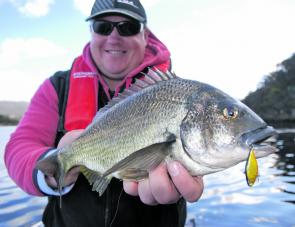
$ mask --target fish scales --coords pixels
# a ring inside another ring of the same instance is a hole
[[[98,112],[93,121],[78,138],[66,147],[59,149],[57,153],[38,162],[37,167],[46,174],[55,176],[61,190],[64,175],[74,166],[81,166],[81,170],[95,190],[101,195],[105,190],[112,176],[123,179],[139,180],[146,177],[149,170],[155,167],[164,161],[176,160],[182,163],[187,170],[194,176],[207,174],[223,170],[247,159],[250,150],[254,150],[256,157],[263,157],[277,150],[266,144],[261,145],[262,141],[275,134],[275,130],[269,126],[256,114],[241,102],[232,98],[223,92],[209,85],[196,81],[181,79],[170,73],[165,74],[150,70],[143,80],[137,81],[127,90],[109,102],[109,104]]]
[[[160,84],[135,95],[133,99],[129,99],[112,107],[107,114],[103,114],[98,120],[94,121],[85,134],[78,140],[72,144],[71,152],[68,152],[69,156],[79,156],[84,153],[84,158],[76,158],[73,162],[68,164],[68,169],[76,165],[84,165],[89,168],[99,172],[103,172],[112,166],[114,162],[122,160],[133,152],[155,143],[163,141],[163,137],[167,128],[171,128],[171,125],[179,125],[187,112],[185,108],[187,100],[193,87],[191,81],[174,80],[169,83]],[[98,150],[99,152],[99,161],[98,158]],[[83,140],[83,145],[80,144]]]

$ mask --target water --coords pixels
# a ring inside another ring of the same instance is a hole
[[[188,214],[186,227],[235,227],[239,226],[248,227],[295,227],[295,129],[285,129],[280,131],[279,137],[275,142],[280,150],[279,154],[275,154],[258,160],[260,177],[258,182],[251,188],[248,187],[245,180],[244,169],[245,162],[240,164],[225,171],[210,175],[204,177],[205,186],[205,190],[201,199],[195,203],[188,204]],[[0,159],[0,227],[31,226],[40,221],[43,210],[46,203],[46,198],[29,196],[18,188],[7,175],[3,160],[4,159]],[[3,158],[3,151],[10,134],[14,129],[14,127],[0,127],[0,154]]]
[[[241,163],[238,165],[225,171],[210,175],[204,177],[205,185],[205,192],[199,202],[188,205],[188,211],[187,226],[210,227],[235,227],[239,226],[248,227],[295,227],[295,133],[295,129],[279,130],[279,136],[275,142],[280,150],[280,152],[258,160],[259,168],[259,181],[250,189],[246,184],[244,173],[245,163]]]
[[[31,226],[36,223],[40,221],[43,210],[46,203],[46,198],[30,196],[17,187],[15,183],[10,179],[7,173],[4,163],[4,157],[3,159],[4,149],[5,145],[9,138],[10,133],[14,131],[15,127],[0,127],[0,191],[0,226],[3,227]]]

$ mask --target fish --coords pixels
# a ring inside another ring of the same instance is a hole
[[[99,110],[91,123],[76,140],[64,147],[60,148],[53,154],[37,162],[36,168],[46,174],[55,177],[60,193],[62,189],[65,175],[72,167],[80,166],[80,170],[92,186],[92,190],[102,195],[113,177],[123,180],[139,181],[147,178],[150,171],[162,163],[168,163],[174,160],[179,161],[188,171],[193,176],[201,176],[224,170],[241,162],[247,160],[249,151],[253,150],[257,158],[264,157],[272,153],[276,152],[276,148],[268,144],[262,142],[268,138],[277,134],[274,128],[268,125],[255,113],[249,107],[220,90],[208,84],[197,81],[180,78],[173,72],[162,72],[156,69],[150,69],[142,78],[137,79],[134,84],[114,98],[104,107]]]
[[[254,184],[258,175],[258,163],[253,150],[252,148],[249,153],[249,154],[245,167],[245,171],[246,179],[248,186],[252,187]]]

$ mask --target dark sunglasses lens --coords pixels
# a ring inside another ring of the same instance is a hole
[[[141,29],[141,24],[138,22],[125,21],[123,22],[118,23],[117,28],[118,31],[120,35],[125,36],[130,36],[135,35],[139,33]]]
[[[112,32],[113,28],[113,25],[110,23],[103,21],[95,21],[93,24],[93,31],[96,33],[103,35],[108,35]]]

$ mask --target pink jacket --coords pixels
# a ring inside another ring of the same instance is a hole
[[[20,188],[29,194],[41,196],[45,195],[38,189],[36,179],[36,171],[34,168],[37,160],[47,152],[54,148],[55,139],[59,117],[58,110],[58,97],[54,88],[49,79],[46,79],[41,85],[33,97],[27,110],[17,127],[15,131],[11,136],[5,150],[4,160],[10,176]],[[127,76],[125,81],[128,85],[128,80],[139,73],[141,71],[147,66],[152,66],[167,61],[170,57],[170,53],[164,44],[163,44],[151,33],[149,37],[147,49],[146,50],[144,62]],[[93,71],[97,73],[94,65],[91,59],[89,45],[88,43],[83,50],[83,57],[85,61]],[[100,80],[104,87],[104,91],[108,91],[107,85],[101,80]],[[98,74],[99,80],[101,76]]]

